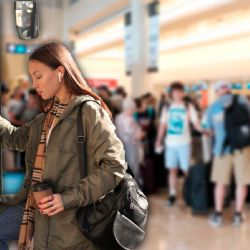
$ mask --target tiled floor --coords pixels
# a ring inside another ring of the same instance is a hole
[[[178,204],[172,208],[168,208],[166,205],[166,193],[161,193],[163,194],[154,195],[150,197],[151,208],[147,233],[147,235],[144,243],[139,250],[250,250],[250,206],[246,206],[245,212],[246,220],[243,226],[236,228],[231,225],[231,217],[233,210],[233,203],[230,209],[225,210],[225,218],[223,227],[219,228],[214,228],[209,225],[207,216],[192,216],[190,210],[186,207],[182,201],[178,201]]]
[[[166,205],[166,192],[160,192],[162,193],[150,196],[150,213],[146,239],[143,245],[138,250],[250,250],[250,209],[249,205],[246,207],[245,212],[246,220],[243,226],[239,228],[234,228],[230,222],[233,209],[233,203],[231,207],[225,211],[225,217],[224,226],[221,228],[214,228],[209,225],[207,216],[192,216],[190,210],[186,208],[183,202],[179,200],[176,206],[172,208],[168,208]],[[11,244],[10,250],[17,250],[15,244]]]

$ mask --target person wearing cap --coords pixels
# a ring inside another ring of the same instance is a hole
[[[236,191],[236,204],[235,213],[233,217],[233,224],[238,227],[243,221],[242,212],[247,192],[247,184],[250,184],[250,147],[245,148],[242,152],[235,151],[235,152],[231,154],[230,147],[225,147],[224,143],[226,138],[225,119],[225,109],[231,105],[233,100],[233,96],[231,92],[231,85],[226,81],[222,80],[215,83],[214,88],[216,94],[218,98],[207,110],[204,117],[204,124],[205,128],[214,140],[213,152],[214,158],[212,169],[211,180],[215,184],[215,188],[214,192],[215,196],[215,210],[210,218],[210,222],[212,225],[217,227],[222,225],[223,220],[222,213],[223,205],[226,191],[226,187],[231,183],[232,172],[234,173],[237,186]],[[241,95],[238,100],[250,110],[247,100]]]

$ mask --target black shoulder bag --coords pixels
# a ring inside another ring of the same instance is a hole
[[[149,204],[147,199],[131,175],[127,173],[117,187],[96,202],[85,207],[78,208],[77,219],[80,229],[84,235],[98,247],[102,250],[112,250],[133,249],[137,248],[144,239]],[[80,165],[82,166],[83,178],[84,178],[88,175],[85,145],[85,138],[83,130],[82,107],[86,101],[80,105],[77,117],[77,131],[78,135],[77,139],[79,154]]]

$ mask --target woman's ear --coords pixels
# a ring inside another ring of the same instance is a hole
[[[58,81],[61,81],[62,80],[64,76],[65,72],[65,68],[63,66],[59,66],[57,69],[58,79],[60,78],[61,80]]]

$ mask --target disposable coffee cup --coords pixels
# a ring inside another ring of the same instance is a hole
[[[39,204],[39,202],[44,198],[49,196],[53,194],[53,192],[52,188],[50,184],[46,182],[42,182],[44,183],[39,183],[32,185],[31,190],[32,191],[37,204],[38,206]]]

